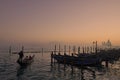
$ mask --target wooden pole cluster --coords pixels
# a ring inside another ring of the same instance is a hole
[[[84,53],[82,54],[87,53],[85,54],[97,53],[97,48],[98,50],[97,45],[97,41],[95,42],[93,42],[93,48],[92,46],[88,47],[90,46],[83,46],[82,49],[79,45],[77,49],[78,50],[77,53],[78,54]],[[70,44],[67,51],[67,47],[68,46],[64,45],[64,49],[63,52],[66,56],[67,52],[70,56],[71,54],[71,48]],[[58,47],[60,49],[57,50],[57,47],[55,43],[54,54],[57,54],[58,51],[59,56],[60,55],[62,51],[61,52],[61,48],[60,43]],[[72,51],[73,49],[73,55],[77,54],[76,53],[76,46],[73,46]]]
[[[93,48],[91,47],[87,47],[89,46],[82,47],[83,53],[82,51],[81,53],[81,47],[79,46],[78,45],[78,50],[77,54],[81,55],[80,54],[82,53],[83,54],[87,53],[86,54],[92,53],[94,50],[94,46]],[[61,56],[61,51],[62,53],[60,43],[58,47],[60,48],[57,50],[57,47],[55,43],[55,47],[53,52],[52,50],[51,57],[51,61],[53,64],[53,55],[57,55],[57,51],[59,56],[60,54]],[[70,44],[69,46],[69,50],[68,51],[69,55],[72,54],[73,57],[76,53],[76,46],[73,46],[73,53],[71,53],[71,49]],[[68,55],[67,54],[66,44],[65,46],[64,44],[64,51],[63,49],[64,56]],[[93,43],[93,45],[94,43],[96,47],[95,48],[95,53],[97,53],[97,41]],[[65,56],[64,58],[64,64],[66,62],[65,59]],[[54,61],[55,63],[55,60]]]

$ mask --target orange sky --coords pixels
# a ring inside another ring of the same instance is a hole
[[[60,1],[52,0],[16,0],[0,0],[0,13],[1,11],[0,18],[0,39],[1,41],[18,42],[28,42],[33,43],[50,42],[54,41],[65,42],[74,42],[79,43],[83,42],[86,43],[91,42],[95,40],[99,41],[99,42],[108,40],[109,39],[111,40],[113,44],[118,45],[120,44],[120,37],[119,39],[120,29],[120,1],[118,0],[58,0]]]

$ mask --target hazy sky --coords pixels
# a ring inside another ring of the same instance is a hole
[[[78,43],[83,42],[90,42],[94,40],[101,41],[103,41],[109,39],[115,44],[120,44],[120,36],[119,38],[120,32],[120,0],[0,0],[0,41],[3,42],[1,41],[7,42],[5,41],[14,42],[27,42],[34,43],[49,42],[53,41],[68,42],[74,42]]]

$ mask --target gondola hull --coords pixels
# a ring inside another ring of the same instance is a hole
[[[53,57],[57,62],[61,63],[74,65],[81,66],[89,66],[93,65],[93,66],[101,64],[101,60],[99,58],[95,57],[96,58],[90,57],[82,57],[84,58],[80,57],[73,56],[65,55],[53,55]]]
[[[17,61],[17,63],[21,66],[26,66],[30,64],[34,61],[34,56],[32,56],[31,59],[26,59],[28,60],[23,59],[21,62],[19,58]]]

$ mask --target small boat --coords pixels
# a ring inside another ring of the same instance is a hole
[[[35,55],[32,55],[34,56],[30,56],[32,57],[28,59],[24,58],[21,62],[19,58],[17,61],[17,63],[21,66],[26,66],[32,63],[34,60]]]

